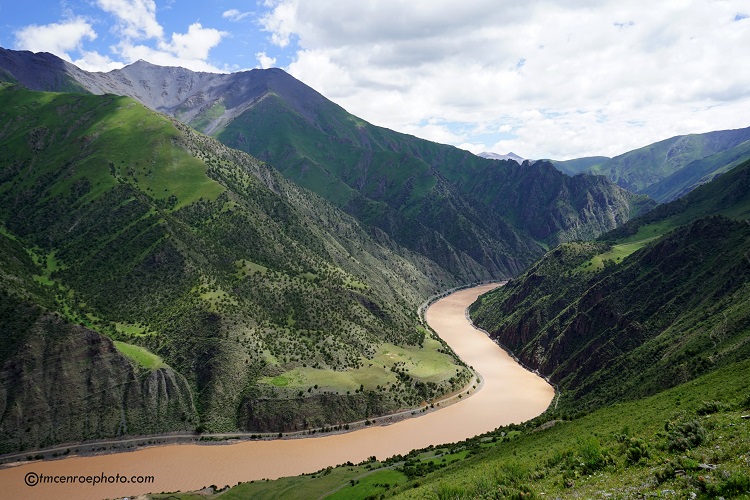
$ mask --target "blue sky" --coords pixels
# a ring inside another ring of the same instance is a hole
[[[51,52],[89,71],[107,71],[143,59],[155,64],[181,66],[200,71],[232,72],[260,67],[280,67],[356,115],[378,125],[474,151],[514,152],[528,158],[571,158],[596,155],[612,156],[674,135],[750,126],[750,4],[745,0],[527,0],[287,0],[190,2],[183,0],[38,0],[28,3],[3,1],[0,5],[0,47]]]
[[[39,8],[30,9],[24,2],[5,2],[0,7],[0,47],[52,52],[71,61],[88,70],[106,70],[134,62],[136,54],[143,54],[194,69],[228,72],[261,67],[260,54],[271,54],[264,62],[280,66],[288,65],[293,55],[292,46],[284,49],[270,43],[270,33],[263,31],[260,19],[270,11],[263,3],[216,0],[208,2],[129,0],[46,0],[34,2]],[[205,55],[197,52],[190,56],[184,51],[170,50],[159,42],[168,45],[174,41],[173,34],[186,35],[208,51]],[[101,57],[91,57],[92,52]]]

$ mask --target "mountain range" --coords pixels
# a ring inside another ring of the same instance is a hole
[[[356,465],[346,464],[311,475],[243,483],[207,498],[238,497],[411,498],[746,498],[750,491],[747,457],[750,452],[750,383],[747,376],[750,365],[750,224],[750,160],[672,203],[664,204],[593,241],[562,243],[506,285],[482,296],[470,309],[472,319],[531,369],[545,375],[556,385],[557,399],[543,415],[522,424],[512,424],[461,442],[446,443],[391,457],[379,457]],[[195,498],[189,492],[177,498]]]
[[[109,73],[87,73],[51,55],[0,50],[0,92],[0,226],[9,257],[3,263],[3,293],[8,297],[1,321],[8,334],[2,349],[2,451],[11,451],[67,441],[192,429],[279,432],[337,424],[405,408],[462,386],[470,375],[448,348],[422,328],[414,311],[433,293],[465,282],[515,276],[551,245],[573,238],[592,237],[621,224],[654,204],[595,176],[566,177],[546,162],[491,161],[461,150],[376,127],[358,119],[281,70],[257,70],[229,75],[198,73],[140,62]],[[120,388],[106,398],[102,386]],[[59,382],[70,390],[52,391]],[[40,379],[34,367],[45,367]]]
[[[324,424],[322,415],[337,403],[341,414],[326,415],[326,423],[390,410],[458,385],[456,361],[419,326],[415,312],[418,304],[441,287],[456,284],[454,278],[436,264],[395,244],[384,233],[373,234],[324,200],[291,183],[268,166],[125,97],[66,93],[42,93],[7,84],[0,87],[0,173],[0,210],[3,247],[2,285],[3,290],[0,433],[4,452],[72,440],[190,428],[283,430],[297,426]],[[374,375],[361,367],[390,344],[394,363],[423,352],[438,357],[438,376],[427,379],[399,377],[387,370]],[[264,409],[255,400],[299,402],[307,386],[310,410]],[[317,376],[336,371],[354,373],[352,382],[330,383],[318,390]],[[365,378],[395,387],[393,393],[377,394],[353,381]],[[282,383],[292,371],[299,384]]]
[[[592,157],[563,161],[553,161],[554,165],[562,171],[571,175],[586,173],[603,175],[619,185],[633,192],[644,194],[661,203],[669,202],[683,196],[700,185],[708,182],[718,175],[728,171],[750,158],[750,127],[742,129],[717,131],[708,133],[677,136],[628,152],[613,158],[601,157]]]
[[[51,55],[1,50],[0,67],[9,81],[16,81],[33,90],[66,90],[75,88],[96,94],[110,93],[132,97],[154,110],[168,114],[227,145],[246,152],[274,166],[289,179],[323,197],[370,227],[384,231],[396,242],[429,258],[464,281],[509,277],[521,271],[548,246],[573,239],[595,237],[653,206],[647,198],[634,195],[600,178],[588,176],[570,178],[561,174],[548,163],[538,162],[524,168],[515,161],[498,162],[480,158],[468,152],[374,126],[350,114],[309,87],[279,69],[258,70],[229,74],[196,73],[185,69],[160,67],[141,61],[108,73],[88,73]]]
[[[750,364],[750,160],[673,202],[664,204],[593,241],[564,243],[553,249],[508,284],[484,295],[470,307],[471,318],[524,364],[549,378],[556,387],[557,398],[543,415],[522,424],[512,424],[461,442],[448,443],[351,466],[347,464],[317,474],[242,484],[207,498],[288,496],[338,498],[619,498],[747,498],[750,491],[747,457],[750,452],[750,383],[748,379]]]

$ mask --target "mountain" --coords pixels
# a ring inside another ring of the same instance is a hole
[[[475,322],[518,356],[521,361],[548,376],[560,389],[559,407],[574,410],[597,408],[615,401],[643,397],[691,379],[722,366],[750,358],[750,313],[749,302],[750,255],[750,160],[676,201],[658,207],[653,211],[600,238],[599,242],[565,244],[555,249],[506,286],[481,298],[470,310]]]
[[[404,407],[463,386],[469,374],[445,347],[420,326],[415,310],[427,296],[458,283],[452,275],[433,262],[394,243],[384,232],[369,230],[321,198],[293,184],[265,163],[228,147],[125,96],[34,92],[18,85],[2,84],[0,88],[0,332],[0,451],[27,449],[59,442],[187,429],[284,431],[354,420]],[[426,355],[437,371],[424,377],[414,366]],[[399,376],[391,369],[397,362],[412,372]]]
[[[742,129],[717,131],[703,134],[694,134],[678,136],[649,145],[623,154],[613,158],[599,157],[583,158],[565,161],[551,161],[561,171],[572,175],[586,173],[603,175],[620,186],[633,192],[647,195],[660,203],[672,201],[686,194],[696,187],[709,181],[719,174],[727,171],[750,158],[750,127]]]
[[[542,253],[544,248],[567,240],[598,236],[651,207],[652,203],[615,186],[601,178],[586,176],[568,178],[543,161],[523,166],[513,161],[490,161],[450,146],[434,143],[372,125],[352,115],[279,69],[249,71],[224,75],[192,72],[181,68],[164,68],[141,61],[110,73],[87,73],[70,65],[50,64],[48,55],[2,50],[0,59],[6,72],[31,89],[55,80],[73,81],[95,94],[110,93],[131,96],[151,108],[174,117],[229,146],[249,153],[279,169],[287,178],[329,200],[373,230],[384,232],[399,244],[430,259],[465,282],[516,275]],[[25,62],[39,69],[39,73],[13,71]]]
[[[483,152],[476,155],[487,159],[504,160],[513,160],[520,164],[521,164],[526,160],[517,154],[510,152],[507,154],[499,154],[491,152]]]
[[[598,156],[588,157],[559,161],[561,160],[550,160],[554,166],[563,172],[571,176],[587,172],[594,167],[610,160],[610,157]]]

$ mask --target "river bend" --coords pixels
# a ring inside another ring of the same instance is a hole
[[[348,433],[298,439],[263,441],[248,441],[219,445],[180,444],[141,448],[136,451],[35,462],[0,470],[1,497],[10,498],[89,498],[120,497],[148,492],[196,490],[209,485],[233,485],[245,481],[303,474],[348,461],[357,463],[373,455],[381,459],[431,445],[460,441],[503,425],[525,421],[543,413],[554,396],[554,390],[546,381],[518,364],[482,332],[472,327],[465,315],[466,308],[481,295],[497,285],[480,286],[456,292],[434,303],[426,310],[425,320],[454,350],[463,360],[480,374],[484,383],[473,395],[445,408],[386,426],[374,426]],[[24,483],[25,476],[31,472],[44,475],[111,476],[155,476],[153,484],[40,484],[31,488]]]

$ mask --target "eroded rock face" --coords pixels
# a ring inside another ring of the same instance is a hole
[[[22,307],[18,312],[27,316],[22,322],[0,322],[1,334],[19,339],[12,352],[3,353],[0,371],[0,453],[42,447],[58,443],[114,437],[131,434],[147,434],[193,429],[197,418],[189,387],[183,377],[168,367],[151,370],[139,367],[119,353],[110,339],[84,327],[67,323],[59,317],[35,307]]]

